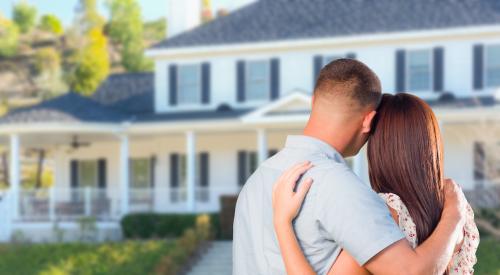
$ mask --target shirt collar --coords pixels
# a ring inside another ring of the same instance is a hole
[[[297,148],[306,149],[319,152],[325,154],[328,158],[338,160],[336,161],[344,162],[344,159],[340,153],[330,145],[323,141],[313,137],[302,135],[288,135],[285,146],[289,148]]]

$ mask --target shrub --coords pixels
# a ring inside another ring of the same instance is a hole
[[[197,223],[202,224],[209,224],[210,232],[211,237],[220,238],[220,231],[219,218],[218,214],[203,215],[197,220],[198,214],[166,214],[144,213],[126,215],[121,221],[122,230],[125,238],[136,238],[140,239],[157,238],[173,238],[182,236],[187,229],[194,228]],[[205,232],[204,234],[209,234]]]

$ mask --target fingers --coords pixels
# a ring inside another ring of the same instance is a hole
[[[303,181],[297,190],[296,193],[295,197],[299,200],[300,204],[302,203],[311,186],[313,182],[313,179],[311,178],[307,178],[307,179]]]
[[[311,162],[307,161],[296,167],[291,171],[290,172],[287,179],[287,182],[291,185],[295,186],[296,183],[299,178],[307,171],[313,166]]]

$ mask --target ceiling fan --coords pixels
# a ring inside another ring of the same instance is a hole
[[[73,152],[80,148],[85,147],[86,147],[90,146],[90,142],[88,142],[80,141],[77,135],[74,135],[70,143],[69,144],[69,152]]]

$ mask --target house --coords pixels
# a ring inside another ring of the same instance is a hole
[[[300,133],[308,117],[311,95],[316,77],[323,65],[339,57],[357,58],[369,66],[380,76],[385,92],[410,91],[426,100],[436,111],[445,140],[445,172],[468,190],[483,190],[498,183],[500,168],[499,140],[500,128],[500,3],[495,0],[420,0],[416,1],[370,0],[343,1],[339,0],[260,0],[204,25],[185,31],[154,46],[146,52],[155,62],[154,73],[111,75],[90,99],[70,93],[34,106],[13,111],[0,119],[0,141],[10,148],[9,180],[11,188],[0,203],[1,219],[0,237],[6,241],[14,232],[21,231],[37,240],[50,239],[55,223],[68,230],[77,229],[79,217],[94,216],[103,238],[112,238],[119,229],[118,220],[125,214],[138,211],[173,212],[213,212],[219,210],[219,196],[236,194],[257,165],[282,147],[287,135]],[[55,164],[55,186],[47,189],[27,190],[20,187],[20,151],[32,147],[49,149]],[[366,157],[362,154],[348,161],[355,172],[368,182]],[[177,11],[171,16],[181,16],[176,26],[193,26],[193,22],[184,22],[181,18],[196,18],[187,14],[198,11],[186,8]]]

